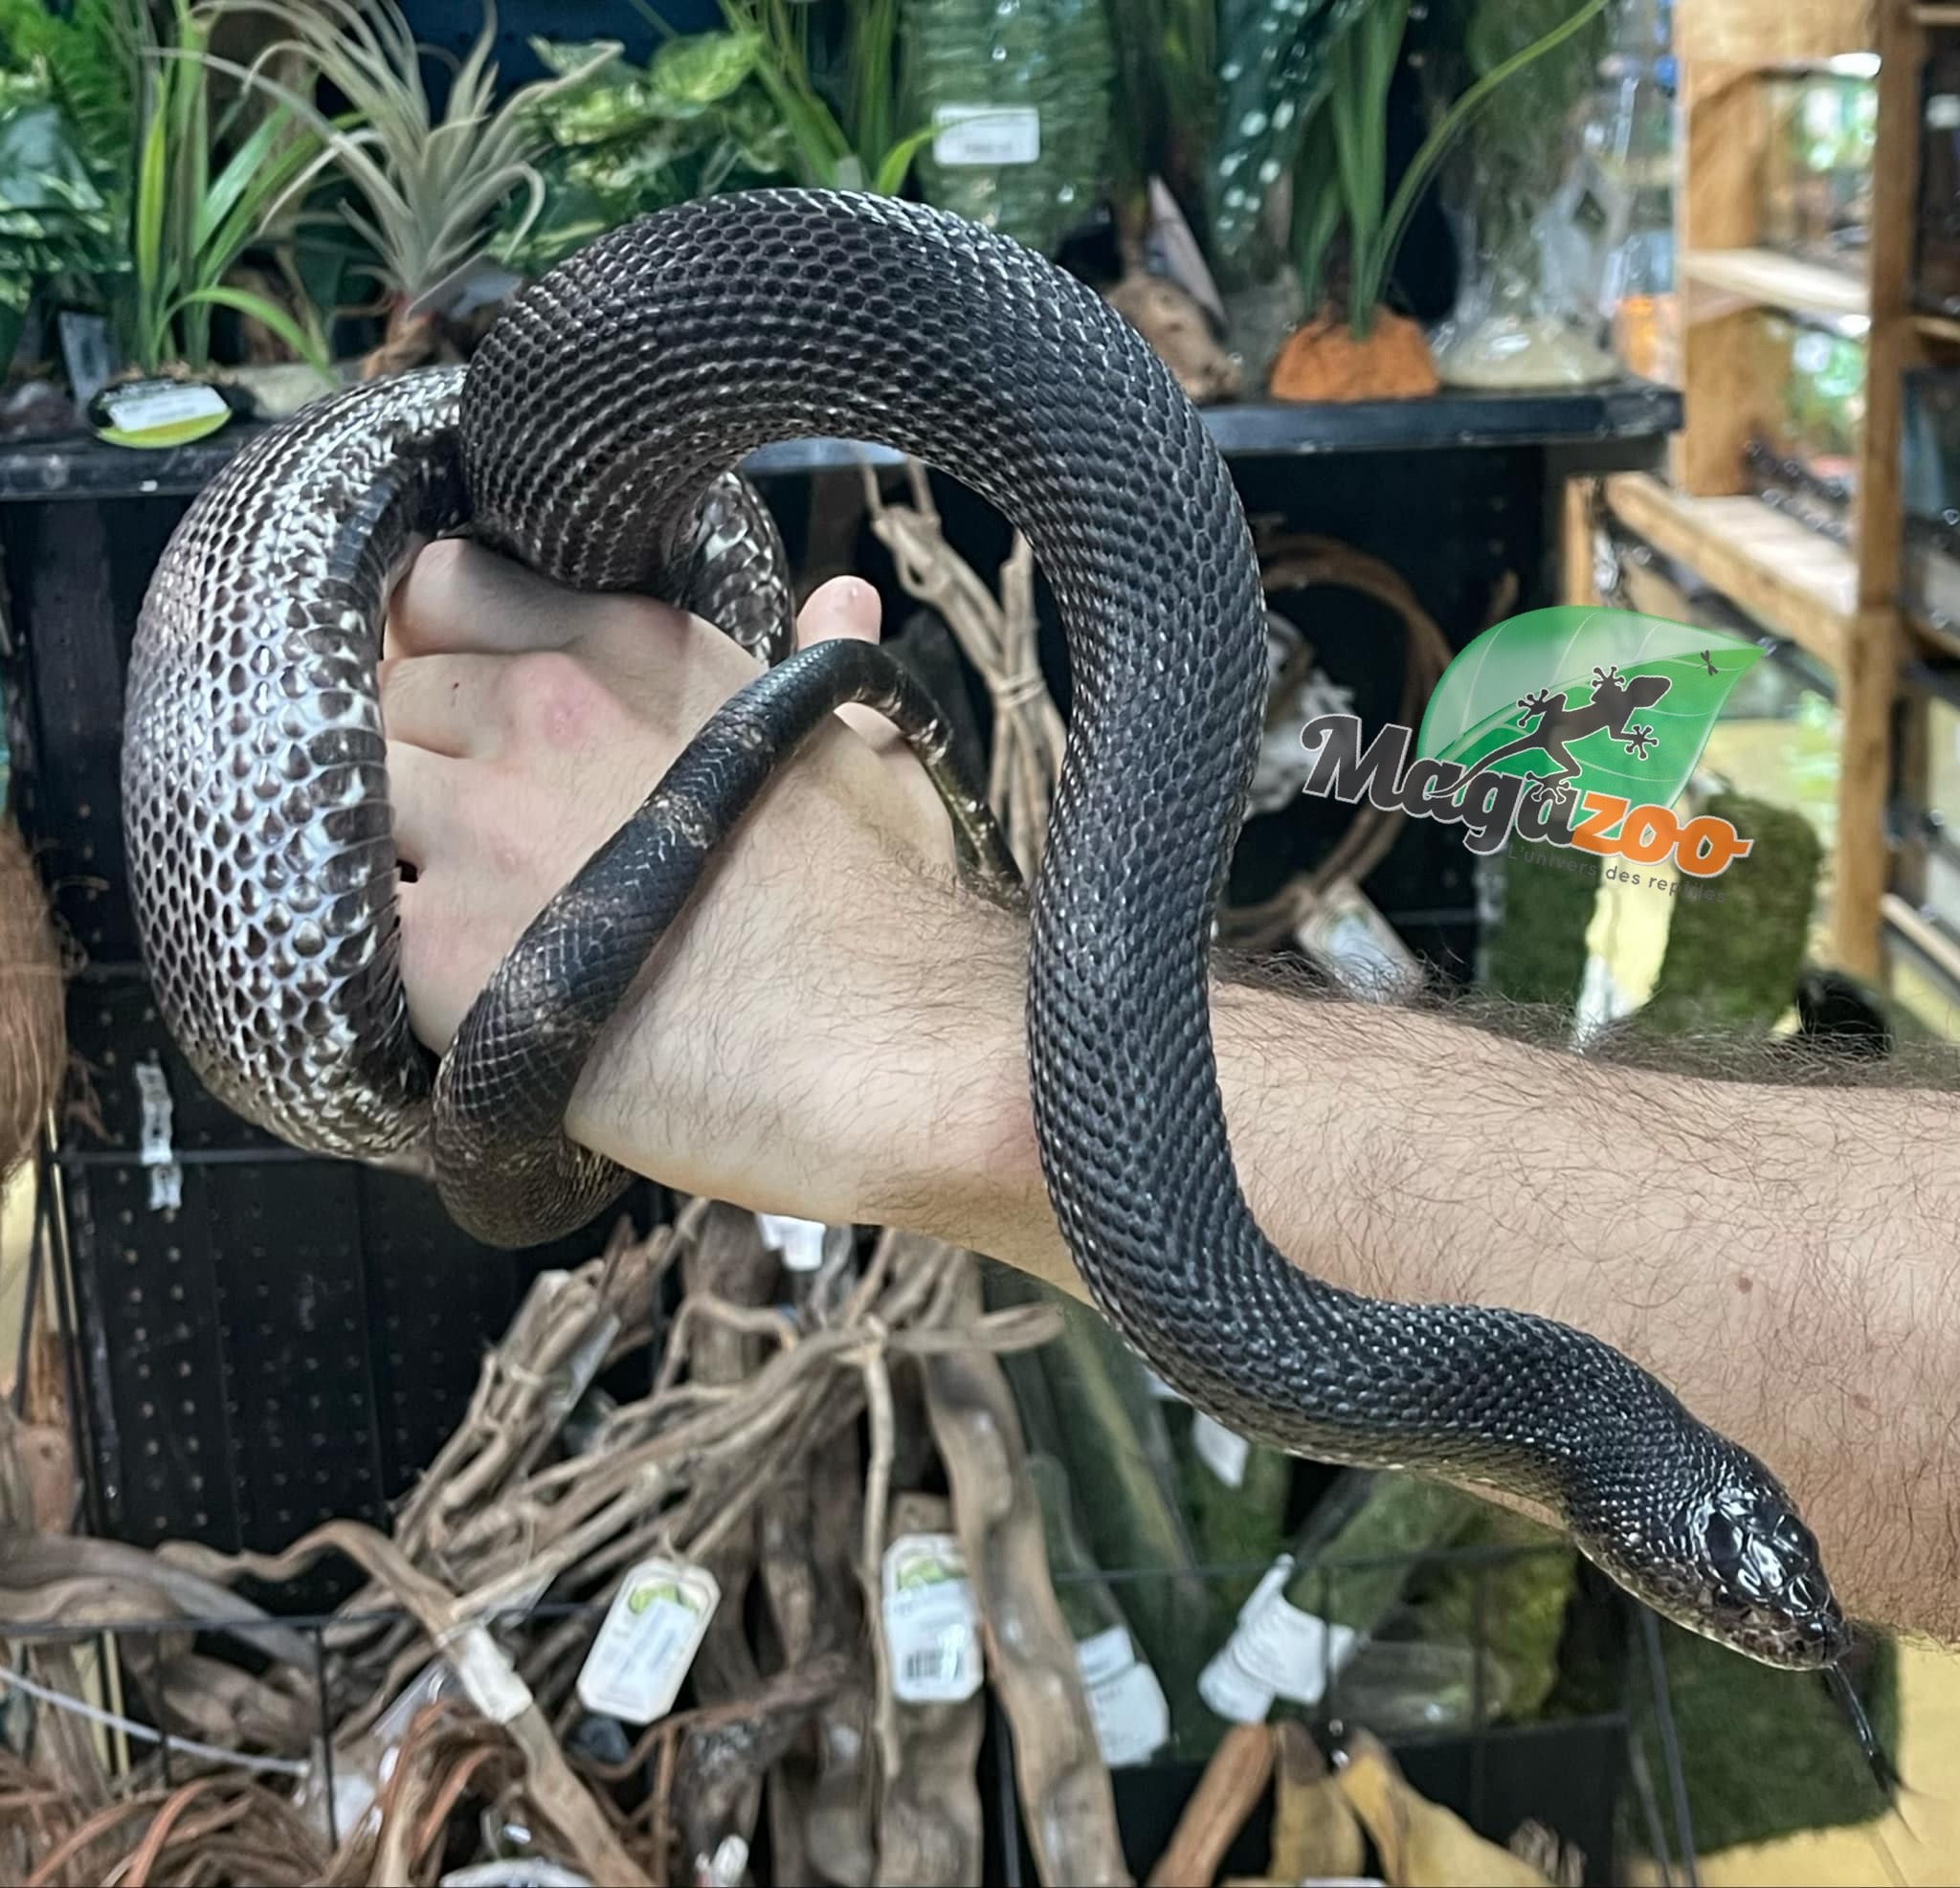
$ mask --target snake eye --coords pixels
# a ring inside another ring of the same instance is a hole
[[[1705,1541],[1708,1557],[1715,1568],[1726,1578],[1732,1577],[1740,1568],[1744,1553],[1744,1536],[1736,1523],[1726,1516],[1716,1514],[1708,1518],[1705,1530]]]

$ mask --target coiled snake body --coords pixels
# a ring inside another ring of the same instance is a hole
[[[524,1243],[580,1225],[624,1184],[618,1169],[564,1141],[560,1122],[585,1055],[723,835],[780,762],[844,700],[869,700],[897,719],[943,789],[971,871],[1008,870],[977,805],[947,766],[934,710],[875,649],[831,644],[784,659],[790,596],[764,511],[731,470],[763,444],[811,434],[877,440],[915,455],[970,485],[1029,535],[1064,616],[1075,688],[1068,753],[1032,911],[1027,1037],[1036,1130],[1054,1211],[1096,1300],[1155,1368],[1195,1404],[1249,1437],[1328,1461],[1406,1467],[1510,1492],[1553,1517],[1610,1575],[1675,1619],[1772,1663],[1834,1664],[1847,1631],[1793,1502],[1768,1472],[1617,1352],[1572,1329],[1504,1310],[1381,1302],[1321,1283],[1266,1242],[1242,1198],[1228,1145],[1208,1020],[1208,937],[1252,766],[1263,691],[1263,604],[1250,535],[1227,472],[1192,410],[1145,344],[1089,290],[1019,247],[940,212],[858,194],[770,190],[695,202],[612,233],[538,282],[510,306],[467,368],[370,385],[329,398],[251,444],[192,506],[165,554],[143,612],[129,679],[124,781],[132,884],[161,1007],[191,1062],[221,1099],[301,1147],[371,1159],[429,1147],[450,1211],[480,1237]],[[459,527],[573,588],[642,590],[689,604],[771,658],[512,951],[435,1072],[410,1033],[397,969],[393,851],[374,672],[383,605],[412,536]]]

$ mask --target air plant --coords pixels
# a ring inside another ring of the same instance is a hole
[[[343,202],[338,212],[370,246],[390,299],[390,343],[401,343],[431,319],[457,284],[484,261],[500,235],[521,241],[543,207],[544,186],[533,162],[545,141],[532,108],[546,97],[581,84],[613,56],[608,46],[575,68],[520,88],[496,105],[497,71],[489,56],[496,33],[495,5],[486,0],[482,32],[454,74],[443,114],[436,118],[420,73],[421,49],[394,0],[251,0],[253,10],[277,18],[291,36],[269,49],[251,68],[227,68],[279,100],[322,141],[328,163],[345,176],[357,201]],[[352,106],[351,120],[328,120],[312,102],[268,76],[266,62],[282,51],[296,53]],[[524,201],[514,227],[501,214],[518,196]]]
[[[1392,197],[1386,188],[1387,104],[1409,11],[1409,0],[1370,0],[1332,42],[1317,103],[1307,118],[1295,166],[1292,214],[1295,262],[1309,308],[1318,305],[1327,286],[1327,263],[1334,234],[1345,226],[1348,256],[1347,314],[1355,339],[1367,338],[1414,209],[1437,167],[1468,123],[1505,81],[1566,41],[1604,10],[1608,0],[1588,0],[1560,24],[1483,74],[1443,113],[1404,169]]]

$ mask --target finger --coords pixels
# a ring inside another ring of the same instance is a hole
[[[420,873],[434,860],[449,858],[461,853],[457,821],[459,808],[469,804],[474,769],[458,760],[392,740],[386,745],[394,841],[398,856]]]
[[[516,563],[460,539],[445,539],[429,545],[415,560],[392,595],[388,625],[388,654],[399,655],[473,652],[503,653],[565,647],[585,633],[603,600],[566,590]]]
[[[500,691],[509,665],[507,657],[480,655],[451,655],[389,658],[378,666],[378,690],[385,735],[391,745],[398,742],[452,758],[485,757],[495,751],[501,724]]]
[[[808,598],[798,618],[796,641],[799,651],[829,640],[849,639],[877,643],[880,638],[881,606],[875,587],[858,577],[842,576],[824,584]],[[903,744],[896,728],[886,718],[859,704],[847,704],[836,711],[843,720],[880,751]]]

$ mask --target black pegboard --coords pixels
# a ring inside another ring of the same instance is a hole
[[[143,496],[0,503],[14,806],[81,966],[70,988],[67,1019],[76,1076],[55,1155],[76,1314],[92,1520],[107,1534],[141,1544],[189,1538],[221,1549],[276,1550],[330,1517],[381,1520],[464,1412],[485,1349],[501,1335],[530,1277],[546,1266],[581,1264],[599,1249],[613,1215],[550,1247],[511,1255],[460,1234],[428,1187],[410,1178],[301,1156],[239,1118],[205,1089],[164,1029],[140,955],[126,887],[120,798],[122,679],[142,591],[185,500]],[[143,1157],[141,1073],[160,1073],[169,1098],[176,1194],[157,1193]],[[642,1225],[657,1211],[657,1189],[637,1188],[624,1205]],[[324,1603],[332,1576],[289,1593],[288,1603]]]

